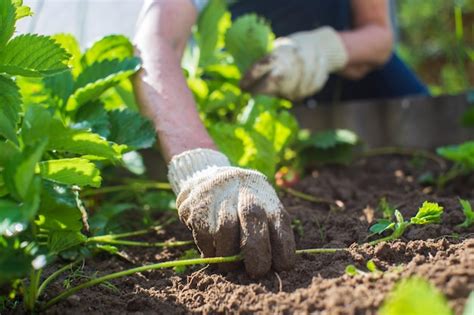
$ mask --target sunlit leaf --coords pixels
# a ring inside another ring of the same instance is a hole
[[[99,187],[101,183],[102,179],[100,175],[100,172],[93,163],[86,159],[78,158],[72,158],[70,159],[61,159],[44,161],[39,163],[40,172],[43,178],[62,184],[84,186],[88,186]]]

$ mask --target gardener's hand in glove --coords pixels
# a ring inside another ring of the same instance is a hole
[[[314,94],[323,88],[330,74],[344,68],[348,61],[348,53],[338,33],[330,27],[324,27],[311,31],[296,33],[286,37],[279,38],[275,41],[274,50],[251,68],[244,77],[241,83],[242,88],[252,93],[260,93],[284,98],[294,101],[300,100]]]
[[[177,195],[177,206],[180,218],[192,231],[196,243],[204,257],[227,256],[242,253],[246,270],[250,276],[255,277],[263,275],[269,271],[272,266],[276,271],[290,269],[294,265],[295,251],[295,244],[288,214],[283,207],[274,190],[261,173],[231,166],[226,156],[216,151],[207,149],[196,149],[177,155],[171,160],[169,168],[169,179],[174,190]],[[225,269],[230,266],[219,266]]]

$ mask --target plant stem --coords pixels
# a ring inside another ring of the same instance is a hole
[[[139,183],[131,182],[130,184],[111,186],[99,188],[91,190],[87,190],[81,193],[81,197],[86,197],[90,196],[110,193],[124,191],[128,190],[143,191],[151,189],[164,190],[171,190],[171,186],[169,183],[155,182],[149,182]]]
[[[161,224],[151,226],[145,229],[134,231],[122,233],[114,234],[110,234],[91,237],[87,241],[94,242],[99,242],[103,240],[107,241],[112,239],[115,240],[117,239],[144,235],[152,232],[153,231],[158,231],[172,223],[176,221],[176,217],[172,217],[167,220]]]
[[[170,268],[182,266],[187,266],[201,264],[212,264],[238,262],[244,259],[241,255],[235,255],[235,256],[204,258],[191,259],[163,262],[155,264],[147,265],[126,270],[110,274],[97,278],[91,280],[62,292],[62,293],[53,298],[46,303],[42,309],[44,310],[64,299],[83,289],[99,284],[103,282],[134,274],[135,273],[159,269]],[[347,250],[343,248],[323,248],[321,249],[309,249],[297,250],[295,254],[309,254],[330,253]]]
[[[304,193],[296,190],[292,188],[284,188],[280,188],[287,193],[296,197],[300,199],[315,203],[329,204],[331,206],[335,206],[338,208],[344,208],[336,201],[334,201],[323,198],[318,198]]]
[[[319,248],[317,249],[308,249],[296,250],[296,254],[298,255],[305,254],[314,254],[331,253],[335,253],[340,251],[344,251],[347,249],[343,248]]]
[[[427,159],[431,160],[437,164],[440,168],[444,170],[447,166],[445,161],[440,157],[430,151],[418,149],[409,148],[393,147],[381,147],[379,148],[373,148],[359,154],[356,158],[364,158],[382,155],[391,155],[398,154],[396,155],[415,156],[420,156]]]
[[[53,273],[44,280],[40,286],[38,290],[37,294],[38,298],[41,294],[49,284],[53,281],[61,274],[67,270],[72,268],[75,265],[82,261],[82,259],[79,259],[75,261],[64,266]]]
[[[372,246],[384,241],[391,241],[395,239],[393,235],[393,234],[388,236],[369,242],[368,244]]]
[[[146,242],[134,241],[122,240],[100,236],[95,237],[88,238],[86,243],[97,243],[117,245],[133,246],[144,247],[160,247],[164,248],[175,247],[190,245],[194,244],[194,241],[186,241],[164,242]]]
[[[126,276],[136,273],[159,269],[169,268],[181,266],[186,266],[200,264],[212,264],[234,262],[242,260],[241,255],[237,255],[233,256],[223,257],[203,258],[193,259],[163,262],[155,264],[142,266],[110,274],[97,278],[91,280],[63,292],[46,303],[43,309],[47,309],[61,300],[68,297],[82,289],[90,287],[103,282]]]

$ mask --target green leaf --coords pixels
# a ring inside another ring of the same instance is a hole
[[[140,60],[137,58],[127,58],[122,61],[116,60],[106,60],[99,62],[97,62],[86,68],[78,77],[75,85],[75,89],[74,93],[69,100],[66,109],[71,111],[76,109],[87,102],[98,99],[106,90],[118,84],[123,80],[129,77],[137,71],[140,67]]]
[[[331,130],[314,134],[310,134],[307,130],[300,131],[298,135],[298,146],[299,154],[304,163],[310,163],[315,161],[323,163],[347,163],[351,160],[353,151],[359,141],[357,136],[352,131],[337,129],[339,130]]]
[[[98,187],[101,185],[102,177],[100,176],[100,172],[93,163],[86,159],[78,158],[73,158],[69,159],[61,159],[44,161],[39,163],[40,170],[42,177],[57,183],[69,185],[87,186]]]
[[[189,249],[184,252],[179,258],[181,260],[191,259],[200,258],[201,256],[199,252],[196,249],[192,248],[194,249]],[[178,274],[182,274],[190,267],[184,266],[177,266],[173,268],[174,272]]]
[[[444,158],[459,164],[463,166],[468,169],[474,169],[474,141],[469,141],[458,145],[456,145],[441,147],[437,149],[437,153]]]
[[[355,276],[360,272],[354,265],[350,264],[351,265],[347,265],[345,269],[345,273],[350,276]]]
[[[39,105],[31,106],[26,111],[21,130],[21,136],[25,145],[34,144],[37,142],[49,137],[50,131],[50,127],[53,121],[52,115],[49,110]]]
[[[44,181],[41,194],[41,202],[37,220],[35,222],[41,229],[49,231],[56,230],[79,231],[83,228],[81,211],[78,209],[77,202],[77,193],[72,190],[71,187],[54,183],[50,181]]]
[[[73,153],[83,155],[94,156],[104,158],[112,161],[116,161],[120,159],[123,146],[109,143],[108,141],[99,135],[86,130],[78,130],[66,127],[60,122],[55,120],[51,126],[49,134],[49,144],[47,148],[50,150]]]
[[[0,72],[5,72],[11,75],[17,75],[37,77],[56,74],[68,70],[67,62],[70,56],[65,50],[50,37],[31,34],[25,34],[13,38],[0,53]]]
[[[74,36],[75,35],[62,33],[61,34],[57,34],[52,37],[62,48],[68,52],[71,57],[68,62],[68,66],[71,68],[71,72],[76,78],[82,70],[81,56],[81,52],[79,43]]]
[[[289,112],[283,111],[278,114],[274,112],[267,111],[260,114],[257,118],[254,125],[254,129],[272,143],[275,152],[279,152],[283,149],[290,143],[293,138],[298,127],[296,120]]]
[[[43,141],[33,146],[28,146],[19,154],[18,154],[7,163],[4,170],[4,178],[5,184],[9,191],[19,200],[25,200],[27,196],[34,177],[36,164],[40,161],[47,144],[47,140],[43,140]]]
[[[465,221],[457,226],[467,228],[474,224],[474,212],[472,208],[471,203],[467,200],[459,199],[459,201],[463,210],[463,212],[465,216]]]
[[[110,126],[110,135],[108,136],[108,140],[120,144],[127,145],[129,150],[134,150],[148,148],[152,147],[156,140],[155,131],[152,122],[145,118],[139,113],[127,109],[125,110],[117,110],[109,112]]]
[[[99,101],[95,101],[87,103],[79,108],[75,116],[75,124],[73,125],[74,129],[90,129],[94,133],[98,134],[106,139],[110,135],[110,131],[111,125],[109,119],[109,114],[105,109],[103,104]]]
[[[235,63],[238,67],[241,73],[245,73],[249,68],[254,63],[265,56],[271,49],[274,36],[268,23],[255,14],[247,14],[234,21],[231,28],[227,31],[225,39],[225,46],[226,48],[234,58]]]
[[[42,139],[49,138],[47,149],[62,152],[100,157],[113,161],[119,160],[124,147],[119,145],[110,143],[104,138],[99,135],[87,130],[73,128],[64,126],[62,122],[57,119],[52,117],[50,113],[46,108],[36,105],[29,108],[26,114],[22,128],[22,135],[23,141],[27,144],[34,143]],[[80,125],[77,127],[85,127],[89,128],[89,126]]]
[[[55,102],[56,107],[62,108],[66,103],[68,99],[72,94],[74,89],[74,83],[73,74],[69,71],[60,73],[52,76],[45,77],[43,80],[44,84],[44,88],[50,92],[50,96]]]
[[[413,224],[425,224],[438,223],[441,221],[441,217],[443,213],[444,208],[437,203],[425,201],[418,211],[415,217],[412,217],[410,221]]]
[[[15,30],[16,12],[16,8],[11,0],[0,0],[0,51],[2,50],[8,41],[13,35]]]
[[[453,313],[448,304],[445,297],[432,285],[424,279],[415,277],[403,280],[396,285],[394,290],[387,297],[379,311],[380,315],[398,315],[402,314],[411,315],[424,315],[428,314],[447,315],[452,315]]]
[[[380,272],[380,271],[377,267],[374,261],[372,259],[370,260],[366,263],[366,265],[367,269],[371,272]]]
[[[472,291],[469,296],[466,303],[464,310],[463,315],[470,315],[474,314],[474,291]]]
[[[0,168],[4,167],[7,163],[10,160],[20,152],[18,148],[13,144],[9,141],[4,141],[6,142],[0,142]]]
[[[100,62],[107,59],[114,59],[123,60],[134,56],[134,51],[133,46],[128,38],[122,35],[109,35],[94,43],[85,53],[82,59],[82,63],[88,67],[96,62]]]
[[[9,199],[0,199],[0,235],[11,236],[21,232],[25,230],[29,223],[35,216],[39,207],[40,199],[41,179],[36,175],[28,188],[28,194],[21,204]]]
[[[32,267],[32,262],[34,258],[29,252],[30,246],[23,247],[20,245],[21,243],[18,239],[6,240],[0,236],[0,251],[3,255],[0,255],[0,285],[1,285],[13,280],[21,279],[27,275],[30,271]],[[7,0],[0,0],[0,3]]]
[[[49,233],[48,244],[48,248],[51,253],[59,253],[66,250],[76,246],[82,244],[87,240],[86,236],[79,232],[71,231],[58,231],[56,230]]]
[[[270,178],[273,178],[278,161],[278,157],[273,147],[273,143],[269,141],[260,134],[253,130],[249,130],[244,128],[229,124],[215,124],[209,127],[209,131],[216,144],[221,151],[228,156],[231,162],[242,167],[252,168],[258,170]]]
[[[23,6],[23,1],[14,0],[17,2],[16,7],[16,14],[15,19],[18,20],[19,20],[26,17],[32,16],[33,14],[30,7],[26,6]]]
[[[378,234],[382,234],[385,231],[389,230],[393,230],[395,226],[395,223],[388,219],[379,219],[375,224],[370,227],[370,232]]]
[[[335,130],[330,130],[322,132],[317,133],[311,136],[308,141],[311,145],[317,148],[323,149],[327,149],[332,148],[338,145],[342,145],[346,144],[353,145],[357,144],[358,138],[352,131],[341,129],[337,129]]]
[[[194,35],[200,49],[199,65],[204,66],[215,61],[215,59],[219,37],[219,25],[224,18],[227,11],[227,5],[225,0],[210,0],[208,4],[200,15],[197,24],[197,33]]]
[[[13,80],[5,76],[0,75],[0,135],[11,141],[16,144],[18,144],[17,135],[16,137],[17,126],[20,116],[19,114],[21,110],[21,98],[18,86],[17,86]]]

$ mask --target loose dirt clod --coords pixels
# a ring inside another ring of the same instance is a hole
[[[350,167],[335,166],[322,168],[294,188],[310,195],[344,202],[345,209],[337,210],[323,204],[314,204],[282,193],[282,200],[293,218],[301,221],[302,233],[296,234],[297,248],[336,247],[349,247],[349,251],[332,254],[304,255],[298,256],[296,269],[288,272],[272,273],[255,282],[241,271],[219,274],[212,266],[203,270],[201,265],[180,276],[170,270],[154,271],[111,281],[112,286],[97,286],[79,292],[69,299],[47,310],[48,314],[121,313],[160,313],[165,314],[230,312],[235,313],[304,313],[315,312],[319,314],[376,314],[386,295],[399,279],[414,275],[426,278],[445,294],[456,315],[461,313],[467,297],[474,287],[474,226],[466,230],[455,226],[464,220],[457,197],[474,202],[474,176],[457,180],[441,192],[425,189],[414,180],[430,167],[416,169],[407,157],[373,157],[356,163]],[[383,196],[407,217],[414,214],[425,199],[444,205],[445,211],[441,225],[413,226],[400,240],[370,246],[366,244],[371,219],[382,216],[375,209]],[[124,248],[132,260],[143,264],[179,258],[181,249],[168,249],[158,252],[149,248]],[[96,272],[100,275],[137,266],[123,260],[106,256],[100,256],[88,261],[83,271],[86,275]],[[369,259],[384,273],[367,273],[351,276],[345,274],[345,267],[351,263],[364,272]],[[179,223],[166,228],[167,234],[162,238],[191,239],[190,233]],[[47,298],[62,291],[61,280],[47,290]],[[163,239],[141,239],[155,242]],[[400,170],[405,176],[397,176]],[[431,170],[436,171],[434,163]]]

